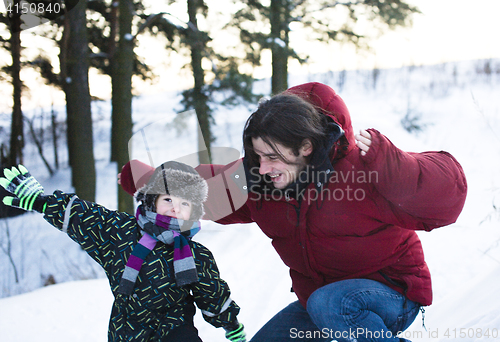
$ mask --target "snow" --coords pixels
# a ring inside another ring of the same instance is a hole
[[[434,303],[425,310],[425,329],[420,314],[403,336],[413,341],[487,341],[500,339],[500,236],[499,232],[500,210],[500,122],[498,94],[500,83],[500,60],[480,60],[421,67],[408,67],[397,69],[334,72],[318,75],[296,75],[290,78],[290,86],[309,81],[317,81],[329,84],[342,96],[351,113],[355,130],[372,127],[378,129],[400,148],[409,151],[445,150],[454,155],[463,166],[468,180],[469,190],[464,210],[456,223],[430,232],[419,232],[433,280]],[[0,324],[1,340],[6,342],[41,341],[106,341],[112,295],[103,273],[67,236],[52,228],[36,212],[0,221],[0,245],[5,249],[9,229],[13,259],[20,281],[16,283],[12,265],[2,248],[0,255]],[[287,269],[273,249],[268,238],[253,224],[224,226],[205,221],[197,239],[213,252],[223,277],[231,287],[232,297],[242,308],[239,318],[250,337],[272,316],[296,298],[290,291],[291,285]],[[116,165],[109,162],[109,102],[93,103],[96,160],[97,164],[97,202],[113,209],[116,205]],[[246,119],[254,106],[232,108],[219,108],[215,110],[217,146],[234,147],[241,152],[241,133]],[[134,120],[138,129],[177,111],[178,94],[168,93],[134,98]],[[50,193],[57,188],[69,191],[69,169],[64,166],[50,178],[34,148],[27,145],[26,165]],[[198,314],[195,320],[203,341],[224,341],[224,333],[205,322]],[[402,128],[401,121],[406,115],[424,128],[419,132],[409,133]],[[269,89],[269,79],[256,84],[258,93],[266,93]],[[49,275],[53,275],[58,284],[41,287]],[[65,151],[60,151],[60,163],[66,165]],[[492,74],[485,72],[485,63],[490,63]],[[164,147],[170,141],[162,138],[160,142]]]

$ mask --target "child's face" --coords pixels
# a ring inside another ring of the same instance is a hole
[[[192,208],[192,204],[190,201],[177,197],[165,194],[162,194],[157,198],[156,203],[156,212],[161,215],[174,217],[178,219],[189,220],[191,214]]]

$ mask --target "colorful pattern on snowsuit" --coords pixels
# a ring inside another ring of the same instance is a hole
[[[240,307],[230,299],[230,291],[228,285],[220,278],[217,266],[211,253],[205,246],[193,241],[189,241],[195,260],[199,278],[199,282],[179,288],[175,283],[173,260],[174,250],[172,246],[159,242],[146,258],[142,266],[132,295],[128,296],[117,293],[118,286],[127,261],[134,247],[142,236],[139,226],[134,217],[126,213],[109,210],[97,204],[79,199],[73,194],[66,194],[57,190],[48,200],[44,218],[55,227],[67,233],[75,241],[97,262],[102,266],[107,276],[115,298],[110,319],[108,337],[109,341],[161,341],[171,329],[184,324],[191,317],[185,317],[185,312],[190,312],[193,308],[193,302],[200,308],[206,321],[216,327],[222,327],[234,323]]]

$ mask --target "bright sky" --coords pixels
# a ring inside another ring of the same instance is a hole
[[[298,62],[290,62],[290,73],[316,73],[331,70],[370,68],[388,68],[406,65],[436,64],[449,61],[491,58],[500,58],[500,44],[496,44],[500,30],[500,21],[497,17],[500,13],[500,0],[408,0],[409,3],[418,7],[422,13],[414,16],[412,28],[399,29],[395,31],[386,31],[382,37],[372,43],[373,52],[357,51],[353,46],[336,44],[329,47],[319,47],[315,42],[305,41],[301,43],[304,50],[310,53],[310,63],[305,66],[299,66]],[[271,59],[269,53],[262,56],[264,65],[257,70],[255,76],[259,78],[269,77],[271,72]],[[218,0],[205,0],[210,8],[223,4]],[[159,81],[158,87],[168,87],[167,81]],[[220,33],[213,36],[215,44]],[[181,12],[186,7],[179,4]],[[226,37],[219,38],[224,41]]]
[[[414,23],[412,28],[388,32],[374,44],[376,54],[369,54],[364,58],[360,55],[354,55],[352,49],[343,49],[349,51],[348,56],[342,56],[342,62],[348,69],[360,67],[397,67],[403,65],[435,64],[449,61],[500,57],[500,44],[498,44],[498,35],[500,31],[500,21],[497,17],[500,13],[500,0],[410,0],[409,2],[419,8],[422,14],[414,16]]]

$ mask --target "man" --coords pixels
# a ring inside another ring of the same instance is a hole
[[[320,83],[308,83],[294,87],[263,102],[247,121],[243,136],[245,154],[243,161],[247,182],[241,186],[248,190],[248,199],[238,210],[216,221],[223,224],[256,222],[263,232],[272,239],[272,244],[290,271],[293,290],[298,298],[274,317],[252,338],[253,342],[293,341],[299,337],[313,341],[399,341],[397,334],[407,328],[416,317],[421,306],[431,305],[432,299],[430,274],[425,262],[421,244],[415,230],[429,230],[454,223],[464,206],[467,188],[463,169],[452,156],[445,152],[408,153],[397,148],[381,133],[373,129],[354,135],[348,110],[341,98],[329,87]],[[196,169],[205,179],[227,173],[227,166],[201,165]],[[218,210],[216,198],[210,199],[210,190],[206,208],[208,220]],[[240,175],[236,171],[226,178],[228,193]],[[130,179],[130,164],[122,171],[122,179]]]

